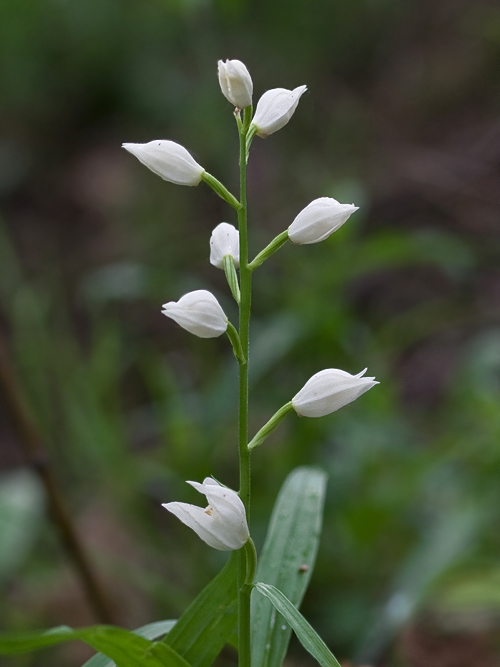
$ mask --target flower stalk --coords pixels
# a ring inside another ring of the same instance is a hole
[[[248,445],[248,449],[249,451],[262,444],[265,440],[281,423],[285,418],[289,412],[293,410],[292,402],[290,401],[279,409],[267,423],[261,428]]]
[[[239,362],[239,463],[240,485],[239,493],[245,507],[248,521],[250,513],[250,453],[247,448],[248,436],[248,371],[249,331],[251,303],[252,273],[248,266],[247,194],[246,177],[247,153],[246,136],[252,115],[252,107],[250,106],[244,110],[241,128],[238,123],[239,135],[240,201],[238,212],[238,223],[240,238],[240,292],[239,317],[239,334],[244,360]],[[248,557],[246,550],[240,549],[238,553],[238,605],[239,667],[250,667],[251,660],[250,647],[250,589],[246,583],[247,579]]]
[[[286,243],[289,237],[288,234],[288,230],[285,230],[271,241],[254,259],[249,265],[249,269],[252,271],[259,267],[283,245]]]
[[[208,185],[224,200],[236,210],[239,211],[242,205],[227,189],[220,181],[207,172],[205,170],[201,176],[201,179]]]

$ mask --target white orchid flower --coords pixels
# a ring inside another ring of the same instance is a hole
[[[167,303],[162,306],[162,313],[172,319],[189,332],[202,338],[212,338],[217,337],[226,332],[228,325],[228,319],[219,303],[213,294],[206,290],[195,290],[184,295],[177,302],[173,301]]]
[[[300,391],[292,398],[292,406],[299,416],[312,417],[319,417],[327,415],[349,404],[378,383],[373,377],[362,377],[367,369],[356,375],[352,375],[345,371],[337,369],[326,369],[312,376]]]
[[[207,476],[202,484],[191,481],[186,482],[206,496],[209,504],[206,508],[180,502],[172,502],[161,505],[179,518],[186,525],[194,530],[200,538],[210,546],[221,551],[228,551],[240,549],[245,545],[250,536],[246,518],[245,506],[236,492],[220,485],[213,479]]]

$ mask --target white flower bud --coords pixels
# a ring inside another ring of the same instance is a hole
[[[292,91],[281,88],[272,89],[264,93],[258,102],[255,114],[250,127],[254,127],[258,136],[264,138],[280,129],[288,123],[298,104],[299,100],[303,93],[307,90],[307,86],[303,85],[298,87]]]
[[[215,297],[207,290],[198,290],[188,293],[181,297],[178,302],[168,302],[162,306],[162,313],[172,319],[189,332],[202,338],[211,338],[220,336],[227,330],[228,320],[219,303]]]
[[[298,214],[288,229],[288,235],[291,241],[296,244],[310,244],[319,242],[324,240],[328,237],[345,223],[352,213],[359,209],[355,205],[341,204],[333,198],[326,197],[322,197],[313,201]]]
[[[373,377],[362,377],[367,369],[354,376],[344,371],[337,369],[326,369],[312,376],[292,400],[292,405],[298,415],[308,417],[319,417],[327,415],[349,404],[378,383]]]
[[[186,525],[194,530],[201,539],[213,548],[224,551],[236,550],[242,548],[248,540],[250,536],[246,518],[245,508],[242,501],[236,492],[228,488],[220,486],[214,479],[207,477],[202,484],[189,481],[188,483],[201,493],[206,495],[209,506],[205,508],[181,502],[173,502],[162,505],[176,516]]]
[[[224,269],[223,258],[228,255],[232,257],[234,261],[235,268],[239,267],[239,232],[234,226],[225,222],[221,222],[213,231],[210,240],[210,263],[220,269]]]
[[[228,60],[225,62],[218,60],[218,74],[220,86],[223,94],[237,109],[244,109],[252,104],[253,83],[249,73],[245,65],[240,60]]]
[[[144,165],[165,180],[180,185],[195,186],[200,183],[204,170],[184,147],[172,141],[166,140],[155,140],[144,144],[128,143],[121,144],[125,149],[137,157]]]

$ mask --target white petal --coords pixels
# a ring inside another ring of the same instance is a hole
[[[252,104],[253,83],[247,68],[240,60],[228,60],[224,63],[221,59],[218,63],[218,73],[221,89],[224,95],[233,105],[239,109],[244,109]]]
[[[182,521],[191,528],[207,543],[214,548],[221,550],[236,550],[242,548],[250,537],[246,517],[246,513],[243,503],[236,492],[221,485],[211,478],[205,478],[203,484],[195,482],[187,482],[208,498],[209,506],[205,509],[184,503],[169,503],[162,506],[173,513]]]
[[[239,265],[239,231],[232,225],[223,221],[213,231],[210,240],[210,263],[218,268],[223,269],[223,258],[228,255],[233,258],[236,269]]]
[[[293,407],[300,416],[313,417],[320,417],[331,413],[350,403],[378,383],[373,377],[362,377],[366,370],[354,376],[339,369],[326,369],[312,376],[304,386],[292,400]]]
[[[302,95],[308,88],[304,85],[298,87],[292,91],[286,89],[280,88],[273,89],[265,92],[260,99],[257,105],[256,112],[251,124],[256,128],[257,135],[264,138],[280,129],[288,123],[295,110]]]
[[[323,197],[315,200],[303,209],[296,217],[288,229],[288,234],[291,241],[297,244],[309,244],[319,242],[327,238],[347,221],[351,214],[359,208],[353,205],[342,204],[332,198],[327,197]]]
[[[199,184],[205,170],[199,165],[185,148],[175,142],[167,140],[155,140],[144,144],[130,143],[125,143],[121,146],[135,156],[146,166],[155,173],[165,180],[180,185],[195,186]]]
[[[247,541],[249,535],[244,504],[237,493],[231,489],[221,486],[211,478],[206,478],[203,484],[191,481],[187,482],[201,493],[205,495],[210,506],[214,508],[220,515],[228,529],[237,536],[242,541],[241,546]]]
[[[235,548],[231,541],[227,542],[225,532],[221,530],[220,521],[206,510],[200,507],[185,503],[177,502],[172,502],[161,505],[176,516],[186,525],[195,531],[200,538],[213,548],[224,551],[234,550]]]
[[[228,324],[228,320],[216,298],[211,293],[206,290],[196,290],[185,295],[177,302],[168,302],[162,306],[162,313],[175,321],[181,326],[191,333],[203,338],[209,338],[221,336],[226,331]]]

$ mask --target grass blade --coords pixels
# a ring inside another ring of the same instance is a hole
[[[255,589],[270,601],[278,612],[282,615],[294,631],[297,637],[303,646],[318,662],[323,667],[342,667],[336,659],[323,641],[298,610],[283,593],[273,586],[261,583],[256,583]]]

